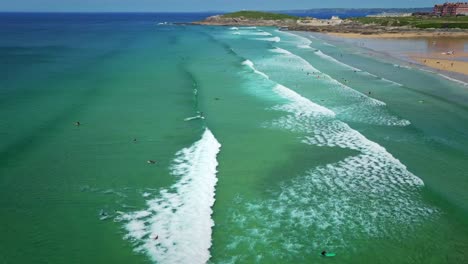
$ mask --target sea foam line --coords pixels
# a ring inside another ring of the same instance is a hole
[[[214,222],[211,217],[212,213],[212,207],[215,201],[215,187],[217,180],[216,176],[218,163],[216,158],[221,146],[209,129],[205,129],[201,139],[192,145],[177,152],[171,168],[172,174],[178,178],[178,182],[169,188],[161,190],[157,196],[147,201],[147,208],[143,210],[121,214],[116,220],[125,222],[124,226],[128,233],[125,238],[131,240],[135,247],[135,251],[147,254],[155,263],[205,263],[210,259],[211,235]]]
[[[319,50],[318,50],[314,53],[318,56],[322,58],[335,63],[342,66],[350,69],[354,71],[361,72],[362,72],[362,70],[354,67],[350,65],[344,63],[326,54]]]
[[[281,40],[281,38],[276,36],[277,37],[267,38],[255,38],[255,40],[267,41],[274,42],[280,42]]]
[[[271,66],[276,64],[280,67],[284,66],[285,63],[291,64],[287,68],[295,67],[303,72],[307,72],[312,81],[325,82],[332,84],[331,88],[333,93],[335,93],[343,95],[348,103],[340,106],[336,106],[333,110],[339,115],[340,119],[356,122],[379,125],[398,126],[406,126],[412,124],[407,120],[401,119],[391,114],[384,108],[385,103],[370,97],[341,83],[329,76],[319,71],[308,62],[302,58],[282,48],[277,47],[269,51],[279,54],[279,56],[284,56],[284,60],[288,62],[278,62],[278,59],[272,58],[262,59],[266,61],[262,64]]]
[[[315,52],[316,55],[327,60],[335,63],[342,66],[350,69],[356,72],[359,72],[363,74],[378,78],[380,78],[382,81],[390,83],[394,85],[400,86],[404,86],[403,85],[399,83],[385,78],[381,78],[376,75],[370,73],[342,62],[336,59],[331,56],[326,54],[319,50]]]
[[[298,43],[295,44],[305,46],[310,46],[312,43],[313,42],[309,39],[295,34],[284,31],[276,30],[276,32],[293,37],[297,39]]]
[[[369,104],[374,105],[379,105],[383,106],[387,104],[379,100],[370,97],[342,83],[328,75],[320,71],[314,67],[307,61],[300,56],[296,55],[289,51],[278,47],[270,51],[292,58],[293,58],[301,62],[305,68],[309,71],[313,73],[320,73],[321,80],[329,81],[328,82],[338,86],[349,93],[352,97],[359,98],[366,98]]]
[[[468,83],[462,81],[457,79],[455,79],[440,73],[438,73],[438,75],[446,79],[457,83],[465,86],[468,86]]]

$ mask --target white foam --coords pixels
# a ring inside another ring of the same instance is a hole
[[[278,110],[287,111],[288,115],[274,121],[273,126],[300,132],[306,135],[302,141],[307,144],[323,147],[346,148],[357,152],[337,162],[318,166],[291,180],[283,182],[277,190],[270,192],[271,198],[244,201],[241,197],[236,197],[231,207],[231,214],[225,226],[232,242],[226,248],[226,256],[236,252],[241,248],[248,251],[247,255],[281,259],[285,262],[291,261],[295,256],[315,254],[324,248],[331,250],[354,250],[353,241],[389,237],[399,239],[405,236],[408,232],[434,214],[437,210],[425,204],[420,194],[423,182],[381,146],[371,141],[357,131],[335,118],[332,111],[316,104],[285,86],[276,84],[272,90],[288,102],[274,108]],[[279,250],[267,250],[273,246]]]
[[[239,28],[235,27],[231,27],[230,30],[239,30]]]
[[[280,37],[274,37],[270,38],[256,38],[256,40],[267,41],[275,42],[279,42],[281,41]]]
[[[400,86],[404,86],[403,85],[397,82],[389,80],[385,78],[382,78],[380,79],[386,82],[390,83],[394,85]]]
[[[336,113],[324,107],[314,103],[290,89],[282,85],[278,84],[272,89],[279,95],[284,98],[293,102],[292,104],[282,105],[279,109],[301,116],[309,116],[307,117],[316,116],[329,116],[334,117]]]
[[[376,99],[370,97],[362,93],[347,86],[328,75],[323,73],[314,67],[307,61],[301,57],[292,53],[286,49],[276,48],[274,51],[288,58],[288,60],[293,59],[299,63],[294,62],[295,65],[299,65],[298,67],[305,69],[307,72],[318,73],[318,80],[328,82],[335,85],[339,88],[339,92],[346,92],[350,97],[359,98],[362,102],[362,98],[365,98],[366,104],[373,105],[377,105],[384,106],[385,103]]]
[[[324,45],[332,47],[336,47],[336,46],[326,42],[323,42]]]
[[[276,30],[276,32],[287,35],[294,38],[296,40],[292,41],[297,44],[295,45],[311,46],[309,45],[313,42],[307,38],[301,36],[288,32],[284,31]]]
[[[457,83],[465,86],[468,86],[468,83],[462,81],[457,79],[452,78],[443,74],[439,73],[438,75],[446,79]]]
[[[401,68],[412,69],[410,66],[395,64],[392,65],[397,68]]]
[[[265,36],[272,36],[272,34],[264,31],[260,31],[262,32],[256,32],[252,33],[252,35]]]
[[[276,53],[280,54],[291,55],[291,52],[288,51],[278,47],[273,48],[275,49],[270,49],[270,51]]]
[[[316,55],[329,61],[334,62],[334,63],[350,69],[357,72],[374,77],[379,78],[377,75],[372,74],[368,72],[363,71],[360,69],[344,63],[328,55],[323,53],[323,52],[319,50],[315,52]],[[397,82],[389,80],[385,78],[380,78],[382,81],[387,82],[391,84],[399,86],[403,86],[403,85]]]
[[[257,74],[267,79],[269,79],[269,76],[262,72],[257,70],[255,67],[253,62],[249,60],[244,60],[246,61],[242,62],[242,65],[246,65],[247,66],[251,69]]]
[[[201,115],[196,115],[198,116],[188,117],[183,120],[186,121],[190,121],[198,119],[205,119],[205,117]]]
[[[234,32],[231,34],[236,35],[241,35],[241,33],[239,32]]]
[[[324,82],[332,85],[328,85],[333,92],[345,98],[348,103],[343,105],[337,106],[332,109],[339,117],[345,120],[371,124],[393,126],[406,126],[412,124],[407,120],[401,119],[389,113],[385,108],[385,103],[370,97],[343,84],[314,68],[309,62],[285,49],[277,47],[269,50],[281,56],[284,56],[285,60],[283,61],[274,57],[270,58],[262,59],[262,65],[285,67],[287,63],[287,68],[290,69],[294,67],[303,72],[308,72],[309,79],[310,77],[313,82]]]
[[[171,167],[173,175],[177,177],[177,182],[168,189],[161,190],[158,197],[147,201],[147,208],[141,211],[122,213],[116,220],[125,222],[124,226],[128,233],[125,238],[131,240],[135,247],[135,251],[144,253],[150,257],[152,261],[159,263],[206,263],[210,257],[211,237],[213,222],[211,208],[215,201],[216,169],[218,164],[216,158],[221,146],[209,129],[205,129],[201,139],[188,148],[183,149],[177,153],[174,163]]]
[[[344,63],[328,55],[323,53],[323,52],[319,50],[315,52],[316,55],[322,58],[335,63],[344,67],[351,69],[351,70],[360,72],[363,71],[350,65]]]

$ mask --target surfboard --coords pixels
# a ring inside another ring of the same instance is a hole
[[[319,254],[322,256],[327,257],[332,257],[336,256],[336,254],[331,252],[328,253],[324,254],[326,255]]]

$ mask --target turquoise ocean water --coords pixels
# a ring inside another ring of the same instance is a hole
[[[197,20],[207,14],[41,14],[1,14],[0,56],[0,263],[468,263],[468,86],[383,56],[370,56],[360,48],[344,43],[332,43],[314,34],[281,32],[273,28],[241,28],[176,25],[164,22]],[[321,250],[336,252],[335,258],[321,258]]]

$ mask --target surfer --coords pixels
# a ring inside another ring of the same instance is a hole
[[[154,160],[148,160],[147,163],[150,164],[154,164],[157,162]]]
[[[80,122],[78,121],[73,124],[76,126],[80,126]]]
[[[152,238],[155,240],[159,239],[158,238],[158,235],[157,234]]]
[[[324,249],[321,253],[322,256],[326,256],[327,253]]]
[[[133,138],[133,142],[136,143],[137,141],[137,139],[135,138]]]

